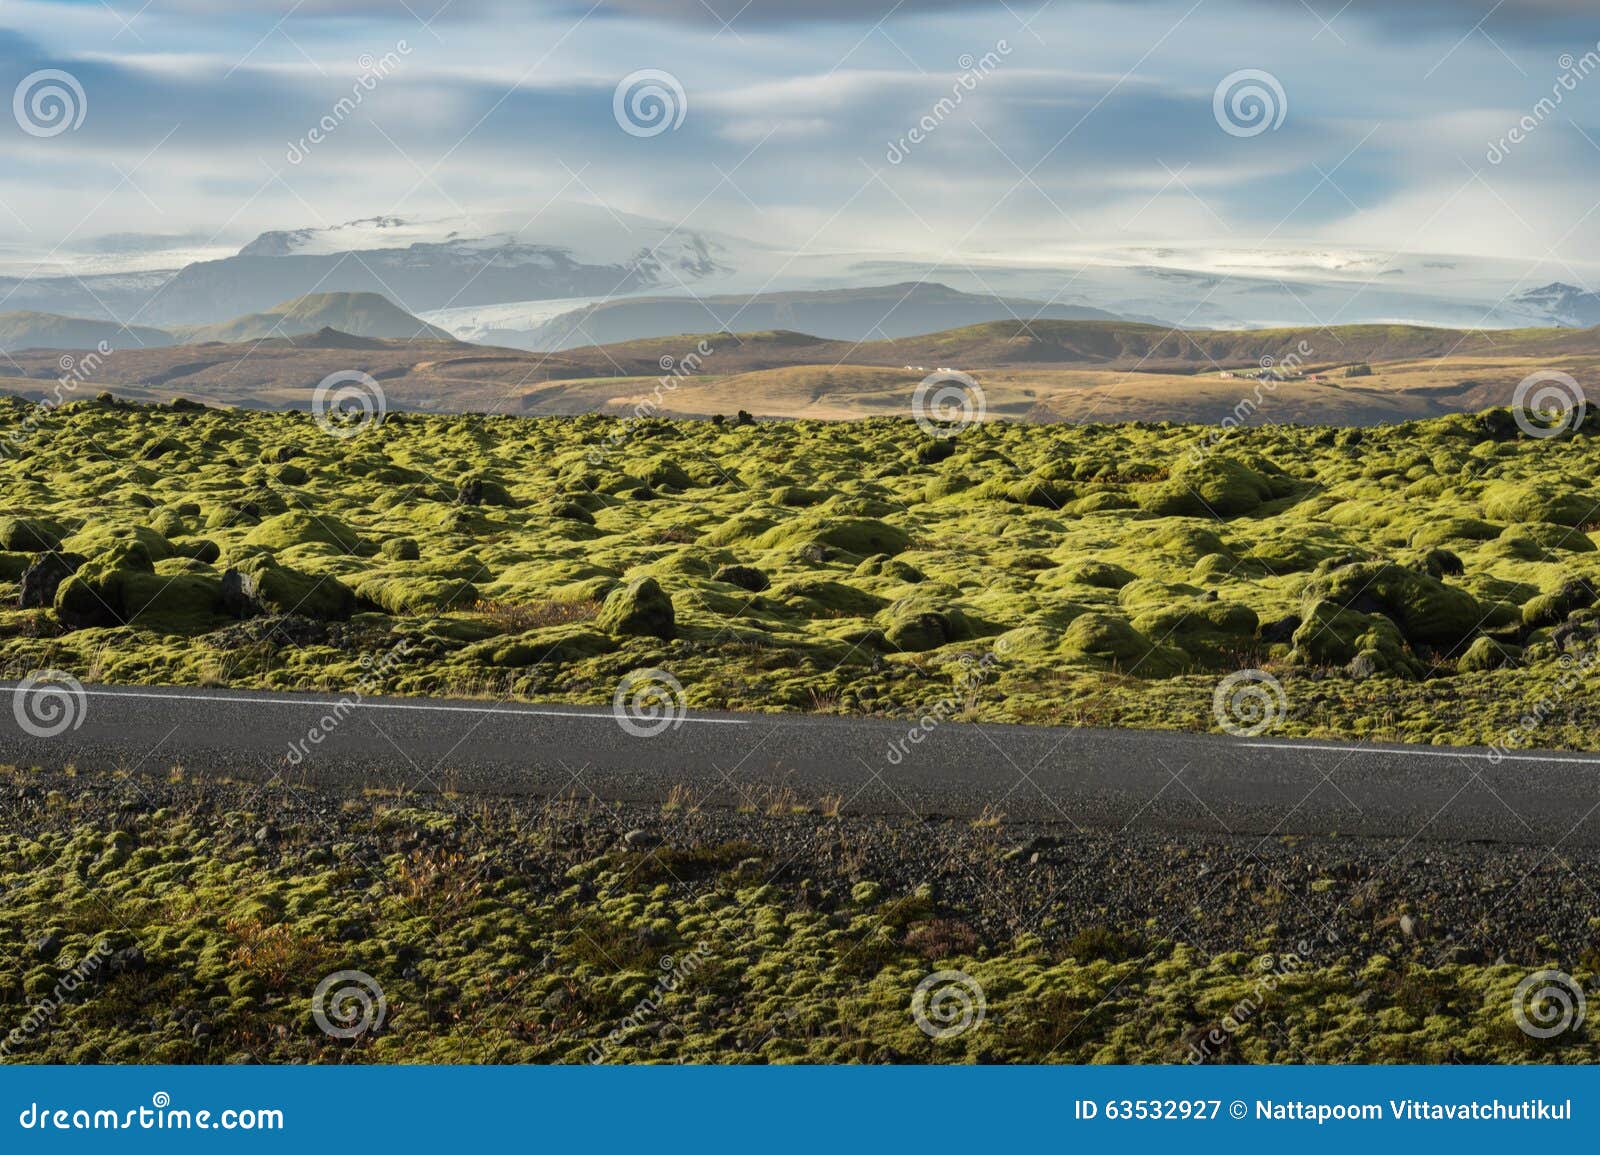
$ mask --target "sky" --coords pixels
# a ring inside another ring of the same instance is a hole
[[[553,0],[531,5],[479,0],[252,0],[225,6],[206,0],[0,0],[0,72],[10,92],[44,69],[68,74],[83,96],[59,133],[23,100],[0,125],[0,266],[41,259],[133,261],[145,250],[227,252],[266,230],[316,227],[373,215],[526,218],[534,241],[542,206],[571,199],[801,251],[1038,259],[1095,251],[1195,250],[1217,265],[1271,263],[1283,252],[1336,264],[1359,252],[1439,253],[1522,260],[1557,254],[1579,279],[1600,252],[1600,17],[1591,0],[1132,0],[1118,4],[1051,0]],[[639,72],[670,104],[663,123],[618,87]],[[1239,72],[1268,102],[1232,106],[1218,85]]]

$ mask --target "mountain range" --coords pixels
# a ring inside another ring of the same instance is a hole
[[[189,333],[314,293],[373,293],[461,340],[540,351],[722,328],[753,330],[784,328],[848,342],[897,336],[1012,318],[1156,320],[1185,328],[1238,330],[1299,324],[1404,323],[1450,328],[1580,327],[1600,323],[1600,295],[1569,278],[1524,290],[1525,265],[1496,259],[1355,251],[1318,246],[1256,250],[1210,245],[1061,247],[1047,237],[1025,259],[992,255],[951,260],[911,252],[813,252],[579,203],[558,202],[534,213],[481,213],[442,218],[376,216],[312,227],[268,229],[231,252],[191,238],[120,236],[108,257],[103,239],[0,271],[0,309],[116,322],[143,339],[141,327]]]
[[[591,303],[546,317],[518,318],[519,305],[479,312],[478,325],[450,326],[457,336],[471,341],[539,351],[553,351],[719,329],[729,331],[795,330],[826,339],[859,342],[917,335],[990,321],[1021,320],[1124,320],[1119,315],[1093,307],[962,292],[935,282],[909,282],[882,286],[747,294],[624,297]]]

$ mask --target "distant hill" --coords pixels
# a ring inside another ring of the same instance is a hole
[[[274,409],[307,407],[314,384],[331,372],[356,368],[381,381],[390,409],[438,412],[486,411],[544,415],[648,412],[686,417],[749,410],[758,416],[839,419],[907,414],[920,381],[945,366],[972,374],[983,387],[987,416],[1017,420],[1218,422],[1238,417],[1243,401],[1251,420],[1365,425],[1508,405],[1522,379],[1536,370],[1560,370],[1584,382],[1600,372],[1600,328],[1473,331],[1371,325],[1243,331],[1184,331],[1130,321],[991,322],[928,334],[863,343],[829,340],[790,330],[691,333],[547,353],[471,345],[452,340],[378,338],[333,329],[244,341],[123,349],[101,360],[85,388],[153,402],[181,396],[210,403]],[[36,396],[61,373],[56,352],[38,347],[0,360],[0,391]],[[1287,377],[1250,381],[1268,362]]]
[[[915,351],[923,365],[1092,365],[1151,371],[1179,370],[1203,372],[1211,368],[1250,368],[1264,363],[1281,364],[1288,358],[1321,365],[1369,361],[1388,362],[1464,354],[1600,353],[1600,329],[1575,332],[1547,329],[1472,331],[1401,325],[1353,325],[1324,328],[1267,329],[1240,331],[1184,330],[1138,323],[1058,322],[1043,320],[1024,324],[1010,321],[970,326],[908,340],[876,342],[858,347],[852,359],[863,363],[894,364]]]
[[[331,330],[356,337],[390,339],[452,340],[451,335],[414,317],[378,293],[356,292],[314,293],[278,304],[271,309],[216,324],[173,330],[185,345],[216,341],[233,343],[274,338],[289,338]]]
[[[160,329],[138,326],[125,327],[113,322],[29,311],[0,313],[0,349],[9,352],[31,349],[87,350],[97,348],[102,341],[114,349],[169,346],[175,343],[172,335]]]
[[[1125,318],[1096,308],[961,292],[937,283],[912,282],[863,288],[700,297],[639,297],[610,300],[559,315],[529,330],[490,327],[467,336],[472,340],[538,350],[555,350],[637,340],[719,328],[732,331],[781,330],[799,331],[830,340],[857,342],[924,334],[983,322],[1021,319],[1121,321]]]
[[[714,352],[702,359],[702,373],[724,374],[760,369],[840,363],[937,368],[1079,366],[1150,372],[1204,372],[1211,369],[1248,369],[1291,359],[1310,365],[1398,361],[1469,354],[1536,355],[1587,355],[1600,353],[1600,330],[1531,329],[1483,332],[1398,325],[1372,325],[1236,331],[1186,330],[1127,321],[1018,321],[1006,320],[887,340],[849,344],[791,332],[685,334],[564,351],[562,361],[587,366],[598,377],[614,364],[646,363],[661,355],[685,356],[703,340]]]

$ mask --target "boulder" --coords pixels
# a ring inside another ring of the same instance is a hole
[[[1487,636],[1476,639],[1457,661],[1457,670],[1462,673],[1487,671],[1519,664],[1523,656],[1522,647],[1497,642]]]
[[[1448,585],[1431,576],[1384,562],[1360,562],[1339,566],[1309,581],[1302,595],[1307,605],[1325,600],[1363,614],[1382,614],[1395,622],[1407,642],[1446,648],[1461,646],[1475,634],[1485,614],[1475,598],[1467,591]]]
[[[42,608],[53,604],[58,590],[62,582],[76,572],[84,563],[85,559],[78,554],[52,552],[38,555],[20,577],[20,595],[19,604],[21,608]]]
[[[613,635],[651,636],[666,639],[674,638],[676,631],[675,616],[671,599],[654,578],[641,577],[615,590],[605,599],[595,623],[599,628]]]
[[[355,594],[332,575],[314,575],[277,563],[271,556],[262,554],[251,558],[223,574],[221,581],[221,602],[228,615],[242,618],[263,614],[278,616],[288,615],[325,620],[347,620],[355,609]]]
[[[56,550],[61,544],[61,537],[52,526],[40,520],[16,517],[0,518],[0,550],[12,552],[43,553]]]
[[[712,576],[712,580],[733,585],[751,592],[760,592],[770,587],[770,580],[764,572],[756,567],[741,565],[724,565],[717,569]]]
[[[223,609],[221,587],[216,577],[202,573],[158,574],[148,569],[121,567],[103,558],[86,563],[59,584],[54,603],[55,612],[62,624],[72,629],[120,625],[139,625],[167,632],[182,632],[206,627]]]
[[[1183,664],[1180,656],[1154,643],[1138,631],[1125,619],[1115,615],[1093,612],[1079,615],[1069,624],[1062,636],[1061,649],[1067,655],[1147,676],[1157,676],[1170,673]]]
[[[1362,668],[1372,667],[1370,673],[1386,672],[1413,673],[1416,665],[1405,651],[1405,641],[1395,623],[1381,614],[1370,614],[1343,607],[1334,602],[1324,600],[1311,603],[1293,636],[1291,660],[1299,665],[1342,666],[1362,657]]]

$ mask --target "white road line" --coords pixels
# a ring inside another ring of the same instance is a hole
[[[422,703],[402,703],[296,698],[269,698],[122,690],[103,690],[83,689],[84,696],[115,698],[139,698],[169,701],[188,701],[258,705],[323,707],[488,714],[589,719],[610,722],[615,720],[610,713],[551,710],[542,709],[463,706]],[[687,715],[677,720],[684,723],[745,726],[753,724],[750,720],[706,718]],[[51,686],[35,686],[23,691],[18,687],[7,688],[12,692],[39,694],[50,692]]]
[[[1364,746],[1352,746],[1288,742],[1240,742],[1240,747],[1288,750],[1309,750],[1344,753],[1361,753],[1402,757],[1431,757],[1492,760],[1491,753],[1482,750],[1417,748],[1399,749]],[[1515,761],[1600,765],[1600,757],[1517,754],[1505,751],[1499,758],[1500,762]]]

